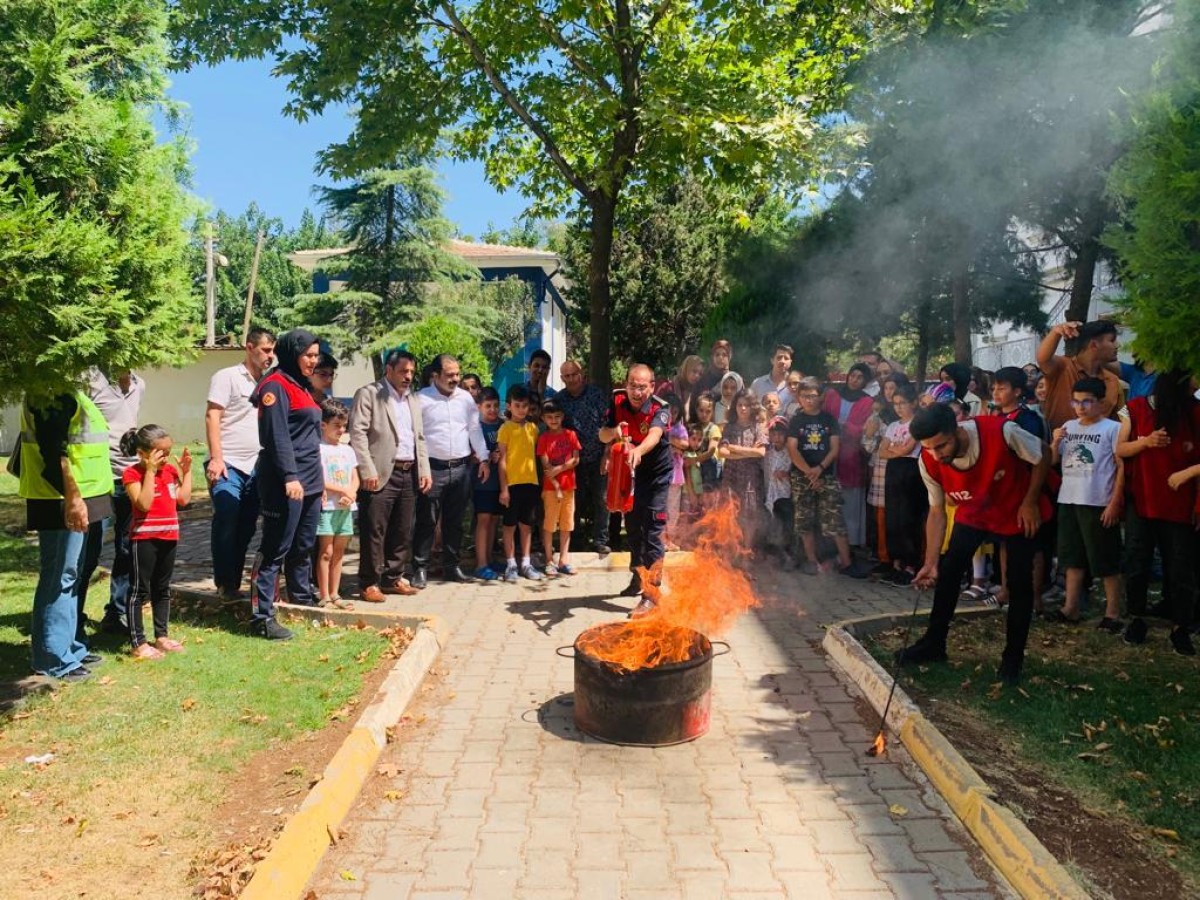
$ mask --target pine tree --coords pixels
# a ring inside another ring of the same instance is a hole
[[[112,370],[173,363],[185,358],[192,341],[185,221],[193,210],[182,185],[188,164],[182,140],[158,144],[151,117],[154,110],[166,106],[166,6],[154,0],[7,0],[0,15],[0,299],[0,331],[5,337],[0,355],[0,401],[27,394],[35,400],[55,395],[72,386],[90,365]]]

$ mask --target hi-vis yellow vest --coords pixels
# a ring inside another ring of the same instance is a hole
[[[74,398],[77,403],[77,409],[70,422],[67,440],[67,457],[73,477],[83,498],[95,497],[111,493],[113,486],[112,472],[109,461],[108,426],[104,416],[89,397],[77,391]],[[62,500],[64,496],[43,477],[44,462],[36,438],[32,413],[26,404],[22,410],[21,464],[18,493],[24,499]]]

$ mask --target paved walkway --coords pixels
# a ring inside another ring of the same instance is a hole
[[[584,738],[574,730],[571,712],[572,662],[553,653],[589,625],[623,616],[630,603],[612,598],[627,576],[593,567],[574,577],[540,585],[430,586],[419,598],[389,600],[397,610],[439,613],[453,634],[426,691],[379,762],[382,770],[346,822],[347,836],[329,854],[311,886],[321,900],[432,898],[791,898],[979,898],[1009,895],[935,794],[913,776],[900,747],[880,761],[864,756],[877,722],[830,668],[819,647],[823,623],[853,615],[902,608],[911,594],[843,579],[779,574],[758,581],[764,608],[743,618],[728,637],[733,651],[715,661],[712,731],[692,744],[654,749],[613,747]]]

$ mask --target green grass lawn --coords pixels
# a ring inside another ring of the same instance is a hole
[[[88,860],[113,860],[109,877],[122,873],[122,865],[148,853],[137,845],[150,832],[177,855],[157,863],[186,894],[187,863],[210,835],[212,813],[222,801],[231,775],[262,750],[278,747],[281,771],[287,767],[287,748],[291,742],[353,712],[347,707],[361,690],[364,675],[377,665],[390,644],[375,631],[294,624],[296,640],[274,644],[252,636],[231,613],[212,620],[185,609],[172,612],[171,634],[185,643],[186,651],[157,662],[133,662],[120,638],[96,638],[91,647],[107,657],[89,681],[32,697],[16,714],[0,722],[0,814],[6,834],[26,836],[0,847],[0,896],[29,896],[31,886],[46,889],[30,871],[48,863],[25,849],[31,843],[46,847],[70,834],[69,854]],[[28,629],[37,562],[36,542],[20,532],[24,506],[14,498],[15,480],[0,474],[0,527],[0,571],[0,680],[10,682],[29,675]],[[89,607],[99,610],[108,591],[107,580],[93,584]],[[24,758],[54,752],[55,761],[42,769],[26,763]],[[72,892],[81,884],[72,874]]]
[[[1127,816],[1145,829],[1138,835],[1152,841],[1167,835],[1162,848],[1183,874],[1200,884],[1200,672],[1198,660],[1180,657],[1171,651],[1164,626],[1153,628],[1147,644],[1137,648],[1087,625],[1072,627],[1034,623],[1021,689],[1002,690],[996,682],[995,670],[1003,640],[1003,622],[999,617],[956,621],[949,640],[950,665],[927,665],[902,675],[900,683],[936,721],[938,706],[953,703],[973,711],[1027,762],[1044,771],[1049,781],[1075,791],[1092,806]],[[868,642],[867,647],[890,670],[890,653],[900,640],[892,633]]]

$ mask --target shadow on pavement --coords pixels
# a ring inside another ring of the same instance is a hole
[[[574,723],[574,693],[564,693],[546,701],[536,710],[537,723],[547,732],[561,739],[578,743],[599,743],[581,732]],[[536,711],[531,710],[528,715]]]
[[[588,609],[625,615],[629,612],[629,607],[615,604],[610,594],[598,594],[580,597],[574,596],[547,596],[511,601],[505,606],[508,611],[519,615],[535,625],[543,634],[549,634],[552,629],[569,618],[574,618],[574,609]]]

